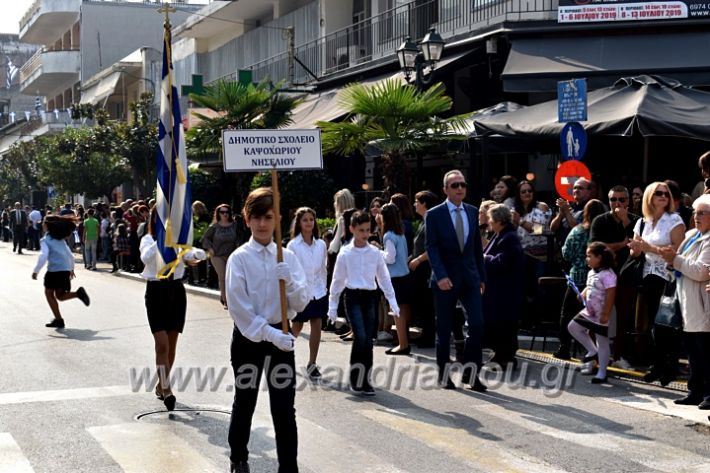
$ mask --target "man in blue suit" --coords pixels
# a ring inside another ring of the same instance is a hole
[[[481,306],[481,295],[485,288],[485,275],[482,246],[478,225],[478,209],[471,205],[463,203],[466,193],[467,184],[463,174],[456,169],[446,173],[443,180],[443,190],[447,197],[445,202],[429,210],[426,216],[426,250],[432,269],[432,276],[430,284],[433,290],[437,322],[437,339],[436,350],[440,385],[447,389],[456,389],[449,377],[447,367],[450,362],[449,354],[452,323],[457,302],[461,302],[467,314],[468,330],[464,351],[464,366],[474,364],[479,371],[482,363],[482,346],[483,320]],[[484,392],[487,388],[480,380],[477,373],[468,368],[463,372],[463,383],[470,384],[473,391]]]

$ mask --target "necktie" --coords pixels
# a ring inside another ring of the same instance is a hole
[[[456,209],[455,231],[459,244],[460,249],[463,253],[465,243],[464,236],[464,228],[463,219],[461,213],[461,209],[460,207]]]

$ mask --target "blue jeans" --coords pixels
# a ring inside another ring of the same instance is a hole
[[[101,237],[102,255],[102,259],[105,261],[109,261],[112,244],[111,246],[111,237],[109,236],[104,236],[106,237]]]
[[[345,306],[353,333],[352,349],[350,359],[350,383],[356,389],[362,389],[370,385],[369,378],[373,363],[373,335],[377,324],[376,309],[379,295],[377,291],[346,289],[344,298]]]

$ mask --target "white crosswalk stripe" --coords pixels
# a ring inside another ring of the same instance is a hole
[[[34,470],[11,434],[7,433],[0,433],[0,473],[34,473]]]
[[[638,463],[656,471],[669,472],[705,472],[710,471],[710,460],[686,450],[681,449],[652,440],[645,440],[624,435],[605,433],[602,428],[594,428],[595,432],[587,433],[580,433],[557,429],[546,425],[549,415],[529,411],[524,413],[512,411],[502,406],[491,404],[483,406],[477,405],[472,407],[488,415],[494,416],[506,422],[511,422],[525,429],[557,439],[569,442],[588,448],[598,449],[622,455],[628,460]],[[537,417],[539,421],[530,420]]]
[[[408,436],[464,461],[480,471],[484,471],[488,473],[502,472],[511,473],[557,473],[566,471],[557,468],[543,460],[525,454],[518,450],[511,449],[501,446],[499,442],[488,440],[475,436],[470,432],[453,424],[449,425],[442,425],[442,418],[430,418],[418,412],[416,420],[405,413],[397,413],[378,410],[360,411],[363,416],[400,432],[406,432]],[[473,444],[477,448],[470,448]]]
[[[216,466],[191,447],[189,443],[174,433],[170,427],[139,422],[86,428],[89,432],[109,454],[125,473],[215,473],[223,471]]]

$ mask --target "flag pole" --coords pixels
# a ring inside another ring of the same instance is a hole
[[[275,234],[277,253],[277,262],[279,263],[283,262],[282,239],[281,219],[280,208],[280,196],[278,184],[278,174],[276,169],[271,169],[271,177],[273,197],[275,228]],[[289,332],[289,326],[287,316],[287,305],[285,285],[285,281],[279,278],[279,286],[281,313],[282,332],[286,334]]]

